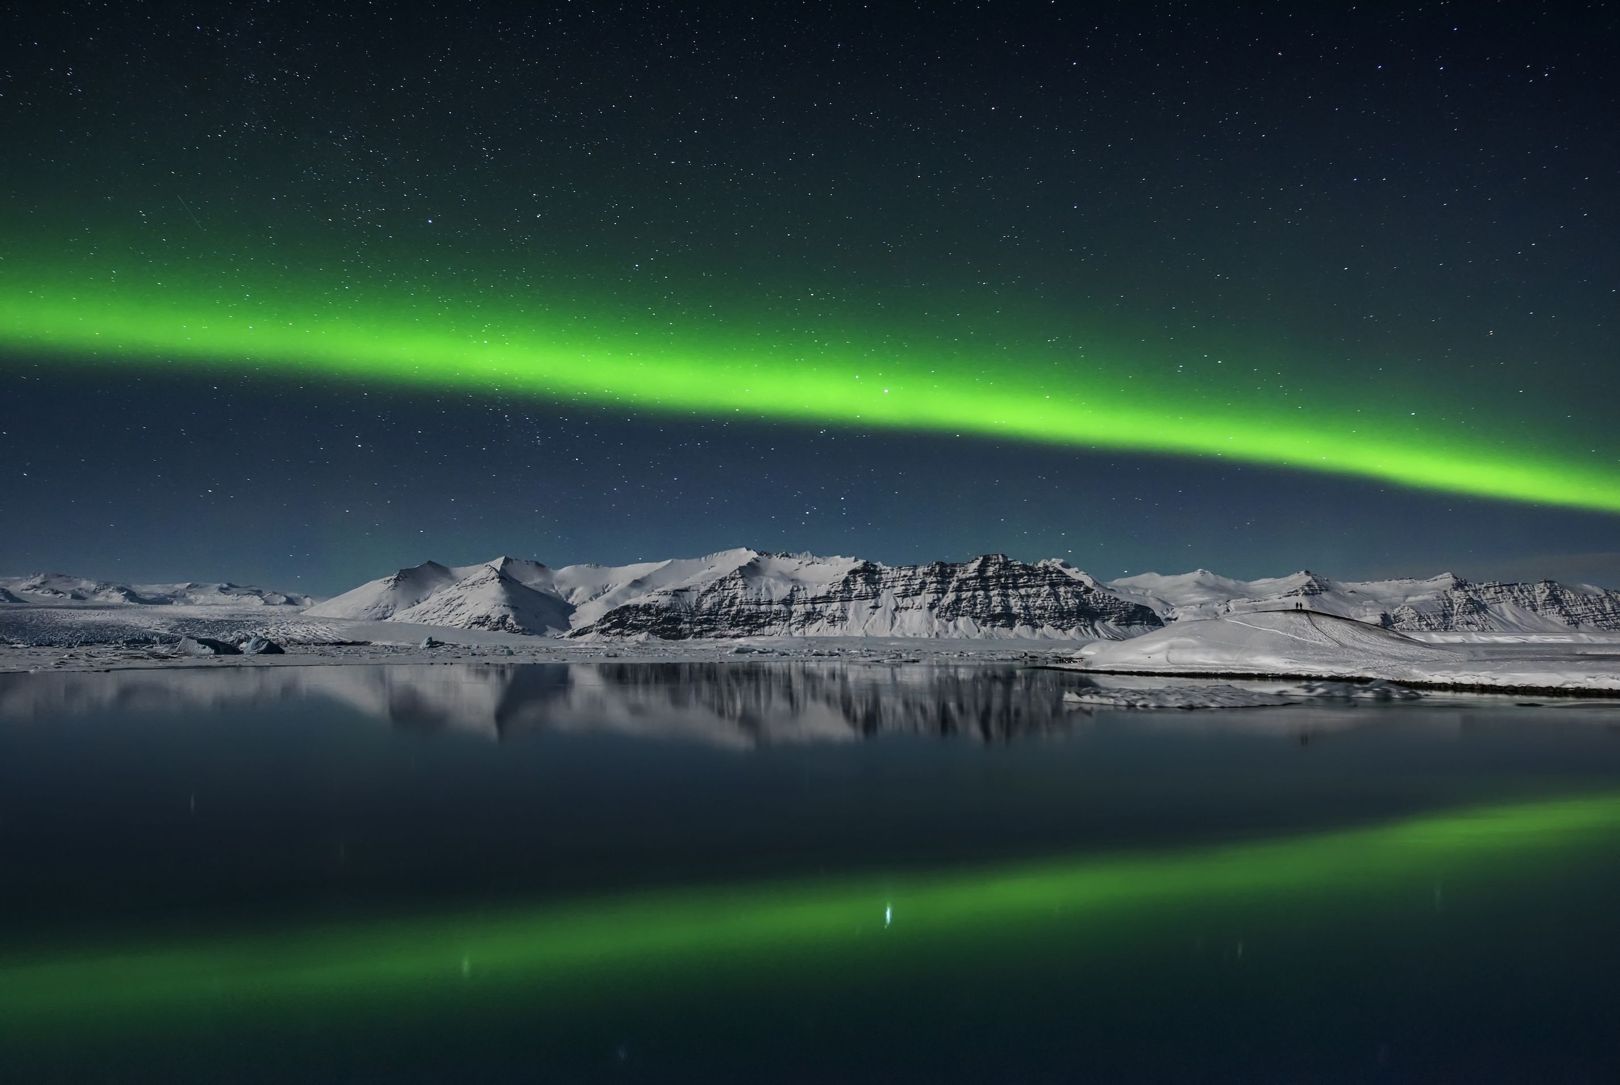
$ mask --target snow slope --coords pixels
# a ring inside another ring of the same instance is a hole
[[[1242,581],[1201,569],[1178,575],[1144,574],[1109,581],[1107,588],[1152,608],[1167,623],[1266,610],[1291,609],[1296,602],[1314,611],[1352,618],[1405,632],[1437,632],[1552,633],[1577,629],[1620,630],[1620,592],[1565,585],[1549,580],[1530,582],[1471,581],[1447,572],[1424,579],[1406,578],[1372,581],[1337,581],[1306,570],[1283,577]]]
[[[1089,669],[1156,672],[1302,675],[1340,677],[1417,677],[1420,669],[1441,667],[1464,658],[1450,649],[1421,642],[1379,626],[1311,611],[1258,611],[1182,622],[1128,641],[1087,646],[1080,653]]]
[[[304,611],[307,617],[359,621],[394,621],[436,626],[541,634],[567,631],[573,607],[556,593],[552,570],[537,562],[503,557],[477,565],[449,567],[430,561],[362,585]]]
[[[503,561],[474,567],[451,585],[390,616],[390,620],[471,629],[487,629],[518,633],[559,633],[568,630],[573,608],[550,589],[541,575],[527,583]]]
[[[1225,577],[1205,569],[1198,569],[1188,573],[1169,575],[1149,573],[1108,581],[1109,588],[1148,605],[1165,617],[1180,619],[1209,617],[1239,609],[1285,609],[1284,602],[1320,596],[1324,585],[1313,573],[1303,571],[1282,577],[1246,581]]]
[[[195,582],[129,585],[57,573],[41,573],[30,576],[0,578],[0,602],[53,605],[88,604],[150,606],[219,606],[223,607],[308,606],[311,600],[306,596],[225,582],[211,583]]]
[[[1469,646],[1447,647],[1419,640],[1380,626],[1308,610],[1257,611],[1175,623],[1127,642],[1088,644],[1078,655],[1085,670],[1164,675],[1223,674],[1259,677],[1366,678],[1461,689],[1532,693],[1620,691],[1620,668],[1615,667],[1615,655],[1547,654],[1528,645],[1514,645],[1510,653]]]
[[[456,571],[432,561],[417,566],[399,570],[388,576],[361,585],[310,608],[304,613],[311,617],[367,621],[392,619],[395,614],[418,604],[460,579]]]

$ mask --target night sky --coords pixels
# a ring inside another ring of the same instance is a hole
[[[1287,573],[1546,576],[1620,584],[1620,10],[1606,4],[1469,3],[1415,5],[1013,4],[395,5],[11,5],[0,30],[0,574],[56,569],[123,580],[230,579],[325,593],[426,558],[467,563],[507,552],[556,564],[690,555],[739,545],[916,561],[993,551],[1065,558],[1101,576],[1202,566],[1240,577]]]

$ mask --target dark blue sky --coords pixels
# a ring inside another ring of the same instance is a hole
[[[1405,491],[1359,481],[1171,458],[1083,453],[1044,446],[803,426],[675,421],[496,400],[348,390],[262,381],[67,375],[42,366],[14,383],[28,407],[0,421],[0,454],[13,476],[4,500],[15,510],[0,549],[7,570],[61,568],[121,579],[230,578],[327,593],[420,559],[470,562],[509,552],[557,564],[691,555],[736,546],[853,554],[889,561],[922,561],[999,550],[1024,558],[1062,556],[1100,576],[1204,566],[1247,578],[1304,568],[1348,576],[1456,571],[1468,575],[1542,575],[1620,581],[1612,516]]]
[[[1613,405],[1620,401],[1620,153],[1615,134],[1620,18],[1611,4],[1108,4],[456,5],[66,5],[0,16],[0,292],[118,255],[120,266],[254,283],[315,272],[380,290],[402,269],[460,299],[538,292],[589,299],[589,313],[759,314],[760,326],[883,329],[884,341],[940,336],[943,321],[985,348],[984,380],[1019,342],[1067,343],[1078,327],[1141,349],[1144,374],[1203,367],[1240,404],[1287,396],[1325,420],[1355,400],[1403,419],[1421,412],[1502,444],[1620,473]],[[1229,573],[1545,575],[1620,583],[1620,517],[1216,461],[765,421],[664,417],[490,395],[71,363],[15,349],[0,352],[0,575],[52,568],[120,579],[225,578],[325,593],[426,558],[463,563],[507,552],[558,564],[693,554],[738,545],[918,561],[992,551],[1067,558],[1100,576],[1205,566]],[[1071,378],[1092,379],[1077,352]]]

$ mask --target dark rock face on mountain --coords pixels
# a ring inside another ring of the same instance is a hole
[[[1549,579],[1532,582],[1474,582],[1454,577],[1452,585],[1420,603],[1397,606],[1384,614],[1383,625],[1401,631],[1466,631],[1489,632],[1515,628],[1535,622],[1563,624],[1573,629],[1620,631],[1620,592],[1609,590],[1579,591]]]
[[[1032,565],[991,554],[965,562],[891,567],[860,560],[829,577],[780,575],[780,556],[763,555],[707,583],[672,588],[611,610],[595,622],[575,630],[573,635],[650,636],[667,639],[749,636],[974,636],[997,635],[1107,637],[1130,636],[1163,625],[1151,608],[1121,599],[1087,576],[1056,561]]]

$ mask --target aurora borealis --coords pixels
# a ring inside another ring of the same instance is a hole
[[[416,387],[506,391],[567,401],[600,402],[638,410],[830,423],[856,427],[951,432],[1079,446],[1227,457],[1263,464],[1364,476],[1429,489],[1620,512],[1620,474],[1603,464],[1527,449],[1365,412],[1309,423],[1289,404],[1209,404],[1218,387],[1192,390],[1131,379],[1131,365],[1087,366],[1075,377],[1012,362],[990,379],[960,360],[941,365],[858,344],[791,343],[760,348],[655,328],[604,335],[589,318],[565,317],[555,331],[537,314],[517,313],[504,320],[425,319],[360,305],[328,314],[329,289],[311,298],[274,288],[248,290],[246,302],[168,301],[175,291],[80,289],[69,292],[20,291],[0,302],[0,336],[18,350],[115,360],[126,367],[147,364],[258,369]]]
[[[1616,372],[1614,78],[1597,43],[1615,28],[1608,12],[1370,11],[1348,4],[1280,14],[1119,5],[1078,13],[1035,4],[922,11],[901,6],[619,11],[397,8],[386,16],[283,4],[210,12],[162,4],[124,12],[84,6],[14,14],[0,113],[8,154],[0,182],[0,367],[13,417],[0,436],[18,506],[35,510],[33,539],[7,541],[12,563],[84,564],[115,550],[131,574],[306,578],[332,591],[381,566],[502,547],[559,562],[699,552],[742,543],[916,560],[987,550],[1067,557],[1101,574],[1201,563],[1252,576],[1312,564],[1343,574],[1611,575],[1620,486]],[[229,472],[219,449],[252,445],[259,469]],[[180,507],[204,537],[177,545],[166,528]],[[241,564],[203,570],[226,541]]]
[[[0,8],[0,1081],[781,1082],[1620,1081],[1620,709],[1605,696],[1620,655],[1620,229],[1620,1],[1203,4],[1197,0],[819,0],[815,2],[64,0]],[[1096,640],[1150,631],[1192,676],[1106,670]],[[1198,671],[1234,643],[1285,674]]]

